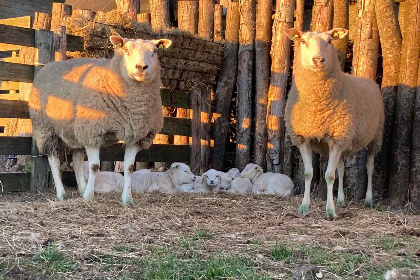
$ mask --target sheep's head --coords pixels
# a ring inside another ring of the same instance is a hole
[[[333,51],[334,46],[331,44],[333,40],[342,39],[348,34],[348,30],[340,28],[336,28],[326,32],[306,32],[304,33],[297,29],[294,28],[286,30],[286,35],[300,46],[300,62],[303,68],[316,72],[327,72],[331,67],[332,60],[334,59],[333,55],[337,55]]]
[[[231,186],[232,181],[236,178],[240,176],[240,172],[237,168],[233,168],[226,172],[227,173],[220,172],[221,178],[221,189],[224,190],[228,190]]]
[[[154,81],[156,77],[159,77],[159,72],[160,70],[157,51],[160,46],[166,48],[171,47],[172,41],[167,39],[148,40],[136,39],[137,40],[123,38],[119,36],[110,36],[110,40],[117,52],[123,56],[121,66],[122,75],[126,78],[141,82],[147,82]]]
[[[172,179],[176,185],[192,183],[194,183],[196,178],[194,174],[191,171],[188,165],[181,163],[176,162],[171,164],[170,169],[168,170],[171,175]]]
[[[241,173],[241,177],[247,178],[248,179],[252,181],[256,176],[262,173],[263,173],[263,171],[262,167],[258,165],[253,163],[250,163],[246,165],[244,169]]]
[[[202,182],[207,184],[207,186],[211,187],[215,187],[220,186],[221,176],[220,172],[214,169],[211,169],[209,170],[203,174],[202,175]]]

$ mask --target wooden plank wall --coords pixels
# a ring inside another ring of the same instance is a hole
[[[51,14],[52,8],[52,3],[57,2],[64,3],[66,0],[0,0],[0,19],[11,18],[25,16],[33,16],[35,12],[41,12]]]

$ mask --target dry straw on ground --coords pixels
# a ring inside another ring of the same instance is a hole
[[[173,28],[160,32],[153,32],[148,24],[140,23],[133,21],[115,10],[107,13],[98,12],[93,20],[86,20],[81,13],[74,12],[72,17],[67,18],[64,23],[67,27],[68,33],[75,35],[81,36],[85,39],[84,51],[70,54],[73,57],[103,57],[108,58],[112,56],[113,50],[108,38],[112,35],[119,35],[128,38],[155,39],[158,38],[170,38],[173,42],[173,46],[167,50],[160,50],[159,54],[162,70],[162,80],[165,87],[176,88],[184,90],[188,90],[191,88],[201,88],[207,86],[212,86],[216,80],[216,76],[221,65],[223,54],[223,48],[222,44],[213,42]]]

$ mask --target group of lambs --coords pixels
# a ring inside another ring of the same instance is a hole
[[[272,194],[279,195],[284,197],[293,195],[294,190],[294,186],[293,182],[287,175],[269,172],[264,173],[261,167],[250,162],[241,173],[237,168],[231,168],[228,172],[224,172],[211,169],[199,176],[195,176],[191,171],[188,165],[181,163],[173,163],[167,171],[159,172],[154,172],[147,169],[143,169],[133,172],[132,177],[132,192],[152,192],[156,191],[168,194],[180,192],[197,193],[203,193],[223,191],[240,194],[254,193],[259,194]],[[124,179],[121,173],[105,171],[97,174],[94,188],[96,192],[119,192],[123,191]],[[88,181],[89,173],[88,161],[84,164],[84,176],[86,181]]]
[[[147,171],[132,172],[137,151],[149,148],[155,135],[163,128],[160,69],[157,53],[159,47],[169,48],[173,42],[167,39],[150,40],[128,39],[111,35],[110,42],[116,47],[113,59],[75,59],[47,64],[35,77],[29,104],[33,128],[33,134],[40,152],[48,156],[59,200],[65,199],[65,193],[59,171],[60,164],[57,151],[59,137],[74,150],[73,161],[79,191],[86,200],[93,199],[95,179],[99,173],[99,152],[101,147],[111,145],[121,141],[125,142],[124,171],[122,198],[123,205],[133,203],[131,190],[173,192],[182,190],[191,191],[214,190],[218,188],[243,193],[251,191],[289,195],[293,194],[293,183],[284,175],[265,173],[257,166],[249,164],[241,174],[236,169],[226,173],[210,170],[196,179],[186,166],[176,163],[167,171],[158,174]],[[345,205],[343,187],[344,159],[364,148],[368,149],[367,164],[368,183],[365,203],[372,206],[372,178],[375,155],[381,150],[384,121],[384,105],[378,85],[370,79],[348,75],[342,71],[333,42],[347,36],[348,30],[336,28],[326,32],[305,32],[295,29],[286,30],[286,35],[295,42],[295,55],[292,86],[288,96],[284,119],[287,132],[293,144],[299,148],[304,163],[305,193],[298,213],[305,214],[309,212],[311,183],[313,176],[312,151],[329,156],[328,166],[325,175],[328,190],[326,208],[327,219],[336,217],[333,190],[336,169],[338,170],[339,184],[337,204],[341,206]],[[87,185],[83,175],[83,162],[85,150],[89,161],[89,172]],[[173,176],[176,169],[185,174],[186,181],[179,181],[185,176]],[[230,183],[230,189],[225,185]]]

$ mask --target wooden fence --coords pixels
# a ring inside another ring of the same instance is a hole
[[[169,117],[165,117],[164,124],[161,134],[172,135],[178,135],[192,137],[191,145],[179,145],[157,144],[152,145],[150,149],[138,152],[135,161],[168,162],[178,161],[190,163],[191,169],[196,169],[201,163],[201,117],[201,108],[200,91],[187,92],[174,90],[162,89],[161,94],[163,106],[187,109],[193,109],[193,119]],[[48,183],[48,164],[45,156],[39,155],[32,137],[18,137],[2,136],[0,140],[0,155],[29,155],[33,156],[32,171],[26,173],[22,172],[0,173],[0,192],[29,190],[43,190]],[[54,32],[45,30],[39,30],[0,24],[0,52],[18,50],[20,46],[36,47],[38,51],[38,63],[45,64],[53,60],[54,46],[54,40],[48,40],[54,37]],[[0,89],[8,91],[18,89],[18,82],[31,83],[40,66],[13,63],[18,61],[11,57],[0,61]],[[9,118],[29,119],[28,102],[23,100],[7,100],[7,94],[2,94],[0,101],[0,118],[11,119]],[[123,146],[119,144],[101,149],[101,161],[122,161],[124,154]],[[67,35],[67,51],[83,51],[83,39],[77,36]]]

